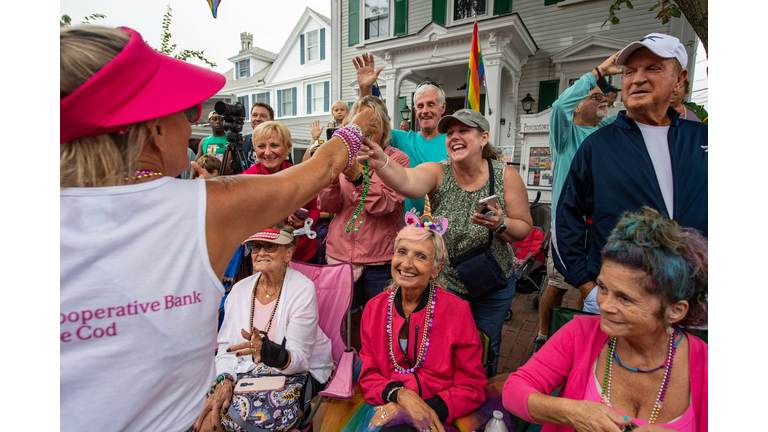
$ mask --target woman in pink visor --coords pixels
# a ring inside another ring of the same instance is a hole
[[[362,137],[378,124],[372,112],[360,114],[343,132],[343,138],[330,139],[312,159],[292,169],[268,176],[237,176],[198,181],[174,179],[188,167],[187,146],[192,123],[199,117],[203,102],[223,87],[226,78],[219,74],[156,52],[133,29],[84,26],[61,29],[60,42],[60,421],[62,430],[184,431],[190,429],[204,405],[208,388],[229,378],[215,375],[216,318],[223,293],[221,279],[234,250],[250,235],[286,218],[328,186],[358,153]]]

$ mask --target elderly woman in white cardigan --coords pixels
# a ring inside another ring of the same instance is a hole
[[[244,242],[251,252],[255,274],[235,284],[224,304],[224,319],[218,335],[218,353],[216,357],[217,378],[210,392],[204,409],[194,426],[195,430],[214,430],[237,431],[248,430],[247,425],[255,425],[262,429],[279,431],[292,429],[298,421],[299,397],[308,380],[314,380],[315,387],[324,385],[331,364],[331,342],[318,326],[318,310],[314,284],[302,274],[290,268],[288,264],[295,249],[292,228],[279,224],[253,235]],[[287,375],[286,387],[281,391],[234,395],[233,388],[238,380],[265,375]]]

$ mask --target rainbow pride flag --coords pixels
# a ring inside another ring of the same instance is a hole
[[[212,12],[213,18],[217,18],[217,10],[221,1],[222,0],[206,0]]]
[[[474,27],[470,53],[466,91],[465,96],[465,107],[480,112],[480,86],[484,78],[484,67],[479,43],[477,22],[475,22]]]

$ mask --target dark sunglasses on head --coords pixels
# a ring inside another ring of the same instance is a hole
[[[248,243],[247,247],[248,247],[249,252],[256,254],[262,248],[268,253],[274,253],[278,248],[278,244],[274,243],[266,243],[260,244],[252,243]]]
[[[202,111],[202,102],[200,104],[182,111],[187,119],[190,123],[196,123],[200,118]]]
[[[425,85],[431,85],[437,87],[438,89],[441,88],[439,84],[435,82],[431,81],[425,81],[417,85],[416,89],[417,89]]]

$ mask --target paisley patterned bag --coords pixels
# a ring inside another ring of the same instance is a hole
[[[309,375],[307,371],[292,375],[287,375],[284,389],[279,391],[268,391],[237,395],[233,395],[229,411],[221,415],[221,424],[224,431],[237,432],[246,432],[255,429],[240,427],[242,423],[267,431],[288,431],[294,428],[300,420],[301,403],[300,398],[302,388],[306,385]],[[263,376],[282,375],[277,369],[258,363],[255,369],[249,372],[238,374],[238,380]],[[235,413],[239,415],[240,419],[232,419]]]

